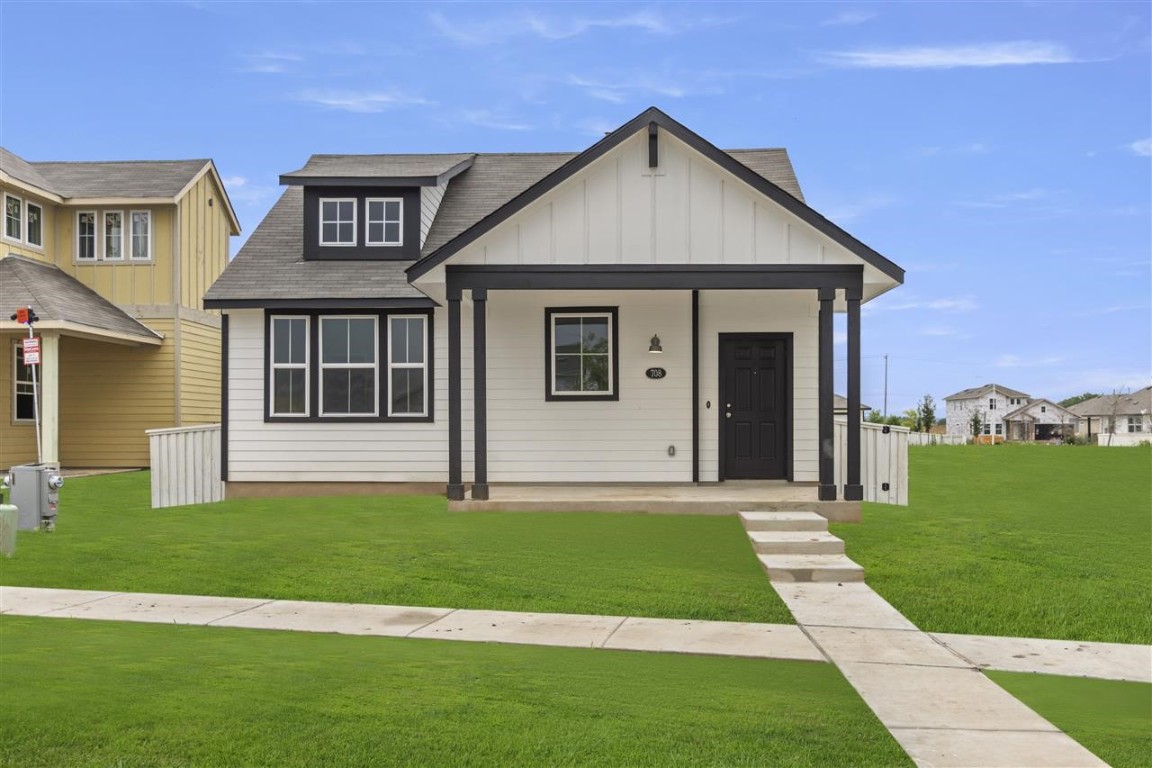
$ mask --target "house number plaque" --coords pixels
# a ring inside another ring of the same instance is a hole
[[[665,378],[667,374],[665,368],[655,367],[646,369],[646,376],[650,379],[660,379]]]

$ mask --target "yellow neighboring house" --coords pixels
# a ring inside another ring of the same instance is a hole
[[[68,467],[145,467],[150,464],[146,430],[220,421],[220,313],[203,309],[201,297],[223,270],[228,260],[229,237],[239,233],[239,223],[212,160],[125,162],[28,162],[0,147],[0,192],[4,215],[0,227],[0,469],[37,460],[31,370],[24,365],[20,342],[28,328],[8,319],[19,307],[31,304],[40,319],[33,329],[41,339],[40,396],[44,461]]]

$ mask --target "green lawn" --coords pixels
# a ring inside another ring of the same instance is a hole
[[[1145,768],[1152,759],[1152,684],[1063,677],[1021,673],[988,671],[987,676],[1115,768]]]
[[[1152,644],[1152,449],[1017,445],[995,446],[926,447],[909,450],[910,506],[865,505],[863,525],[832,525],[833,532],[846,540],[848,555],[865,567],[868,583],[922,629],[926,631]]]
[[[400,765],[424,766],[549,765],[740,766],[911,765],[901,750],[835,668],[829,664],[193,627],[1,617],[3,715],[0,719],[0,764],[18,766],[227,766]]]
[[[448,513],[443,497],[371,497],[252,499],[154,511],[148,508],[148,474],[140,472],[70,480],[61,492],[61,510],[55,534],[20,533],[15,558],[0,562],[0,583],[8,585],[552,612],[793,623],[790,613],[772,590],[737,519],[730,516],[663,516],[618,514]]]

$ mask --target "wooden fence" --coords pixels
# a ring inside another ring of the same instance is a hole
[[[861,423],[861,480],[865,501],[907,506],[908,502],[908,437],[910,432],[907,428],[866,423]],[[847,448],[847,424],[845,419],[836,419],[834,423],[834,458],[836,481],[841,491],[847,480],[847,468],[844,460]]]
[[[224,484],[221,479],[221,425],[214,424],[186,427],[148,430],[151,465],[151,507],[158,508],[221,501],[224,497]]]

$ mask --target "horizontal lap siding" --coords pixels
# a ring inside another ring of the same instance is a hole
[[[167,337],[161,346],[132,347],[67,337],[61,339],[60,408],[60,459],[66,467],[145,467],[149,465],[149,446],[145,430],[170,427],[174,424],[175,392],[174,328],[172,319],[143,319],[144,323]]]

